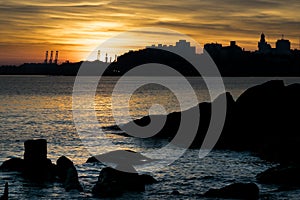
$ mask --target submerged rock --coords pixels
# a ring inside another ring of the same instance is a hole
[[[216,198],[223,198],[240,199],[251,200],[255,200],[259,199],[259,189],[257,185],[253,183],[235,183],[228,186],[226,186],[220,189],[211,189],[204,194],[205,197]]]
[[[157,181],[150,176],[151,175],[140,175],[136,173],[132,173],[120,171],[109,167],[105,167],[107,168],[102,169],[99,175],[98,180],[92,191],[95,196],[106,197],[113,197],[121,195],[123,192],[130,191],[135,191],[140,192],[145,190],[145,184],[156,182]],[[149,180],[150,180],[149,176],[150,177],[152,178],[150,182]]]
[[[76,169],[72,161],[66,157],[65,156],[61,156],[57,161],[57,174],[60,179],[63,183],[66,190],[67,191],[72,190],[76,190],[83,191],[83,189],[79,182],[78,178],[78,174]]]

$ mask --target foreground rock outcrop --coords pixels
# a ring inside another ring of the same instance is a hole
[[[300,157],[297,155],[300,150],[300,127],[297,116],[300,112],[300,84],[294,84],[286,86],[282,80],[273,80],[257,86],[247,89],[235,102],[229,93],[221,95],[227,99],[226,117],[224,127],[221,135],[215,147],[219,149],[226,149],[242,151],[251,151],[257,153],[261,158],[282,163],[300,163]],[[190,148],[199,148],[202,144],[207,132],[211,117],[211,108],[214,103],[218,103],[220,97],[210,103],[201,103],[197,106],[182,112],[175,112],[167,115],[165,126],[152,138],[158,138],[173,139],[177,132],[182,114],[188,113],[196,110],[200,110],[200,119],[198,131]],[[144,126],[148,125],[151,121],[149,115],[122,126],[126,130],[133,124]],[[165,118],[162,116],[150,116],[159,120]]]
[[[257,180],[262,183],[269,184],[276,184],[290,186],[300,186],[300,166],[298,165],[279,165],[281,166],[274,167],[267,170],[257,175]]]
[[[208,191],[203,195],[204,197],[215,198],[221,198],[236,199],[255,200],[259,199],[259,189],[257,185],[253,183],[235,183],[230,185],[219,189],[211,189]]]

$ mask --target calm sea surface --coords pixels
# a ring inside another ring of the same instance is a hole
[[[4,183],[8,180],[11,199],[77,199],[88,198],[92,199],[91,190],[103,165],[99,164],[85,164],[86,159],[92,155],[81,141],[82,134],[78,134],[73,121],[72,102],[72,94],[75,77],[21,76],[0,76],[0,132],[1,136],[0,147],[0,163],[11,157],[23,157],[23,144],[25,140],[37,138],[45,138],[48,142],[48,157],[55,163],[60,156],[65,155],[73,161],[78,169],[80,181],[84,188],[84,192],[66,192],[60,183],[46,183],[42,185],[28,182],[13,173],[0,172],[0,191],[3,191]],[[257,173],[261,172],[274,165],[261,160],[247,152],[241,153],[229,151],[213,151],[206,158],[198,159],[198,150],[187,150],[183,156],[172,164],[162,169],[155,169],[155,166],[140,167],[138,171],[143,172],[151,171],[153,175],[160,183],[147,186],[145,192],[124,194],[121,199],[199,199],[199,195],[211,188],[221,187],[237,181],[242,182],[255,182],[255,177]],[[130,113],[133,118],[138,118],[148,114],[149,108],[154,104],[161,104],[167,113],[181,110],[178,101],[169,89],[155,84],[141,86],[132,96],[129,103],[130,107]],[[114,130],[107,129],[104,136],[98,136],[95,140],[111,141],[98,148],[96,152],[107,152],[107,150],[130,149],[143,153],[166,144],[168,141],[155,141],[151,140],[142,142],[138,139],[126,138],[113,134]],[[89,108],[91,116],[95,114],[100,124],[106,127],[114,124],[111,109],[111,94],[116,78],[112,77],[105,77],[97,89],[97,94],[94,99],[94,105]],[[227,91],[231,92],[235,99],[248,88],[275,78],[225,78],[224,82]],[[278,187],[274,185],[259,185],[263,199],[300,199],[300,190],[288,191],[277,191]],[[211,100],[203,80],[199,78],[189,78],[199,102]],[[169,83],[173,85],[184,98],[185,102],[189,102],[191,93],[174,78],[169,78]],[[139,79],[126,80],[122,85],[125,89],[117,92],[117,100],[128,93],[126,88],[143,81],[143,77]],[[284,78],[286,84],[300,83],[300,78]],[[117,112],[115,117],[123,123],[129,122],[124,117],[122,112]],[[214,85],[213,95],[219,94],[220,90],[219,85]],[[173,190],[177,190],[182,194],[175,196],[170,194]],[[84,83],[88,91],[90,83],[87,78]],[[152,114],[164,113],[161,110],[154,110]],[[117,109],[128,105],[121,105],[117,103]],[[85,124],[85,126],[93,126],[93,124]]]

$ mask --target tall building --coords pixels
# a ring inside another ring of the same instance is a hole
[[[262,33],[261,36],[261,38],[259,42],[258,43],[258,52],[264,54],[266,54],[271,53],[272,49],[271,45],[267,43],[265,37],[264,33]]]
[[[230,46],[222,47],[221,53],[221,57],[224,59],[228,59],[228,58],[232,59],[236,59],[240,56],[241,56],[243,52],[242,48],[237,45],[236,41],[230,41]]]
[[[285,40],[283,36],[282,35],[282,39],[278,40],[277,39],[276,46],[276,52],[277,54],[286,55],[291,53],[291,44],[289,40]]]

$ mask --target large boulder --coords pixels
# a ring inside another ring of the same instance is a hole
[[[63,183],[64,187],[66,190],[67,191],[72,190],[76,190],[83,191],[83,189],[78,179],[78,173],[72,161],[66,157],[65,156],[61,156],[57,161],[57,174],[60,179]]]
[[[232,138],[233,148],[237,150],[255,150],[259,148],[264,144],[267,139],[273,139],[269,136],[275,137],[279,134],[279,130],[282,130],[282,117],[283,109],[285,105],[284,98],[284,91],[285,87],[283,81],[276,80],[270,81],[260,85],[255,86],[246,90],[236,101],[235,108],[231,125],[230,130],[232,133]]]
[[[140,192],[145,190],[145,184],[156,182],[156,180],[151,177],[151,181],[149,175],[140,175],[137,173],[132,173],[120,171],[109,167],[105,167],[107,168],[102,169],[99,175],[98,180],[92,191],[95,196],[106,197],[113,197],[121,195],[123,192],[130,191],[136,191]]]
[[[257,185],[253,183],[235,183],[230,185],[219,189],[211,189],[204,194],[205,197],[214,198],[221,198],[236,199],[255,200],[259,199],[259,189]]]
[[[235,104],[235,102],[232,96],[229,92],[220,95],[211,103],[204,102],[199,104],[200,115],[200,119],[198,131],[196,137],[195,137],[193,142],[190,147],[191,148],[199,148],[201,147],[205,137],[206,137],[208,130],[210,127],[208,126],[215,126],[214,129],[216,126],[215,121],[214,124],[209,124],[211,123],[212,113],[212,108],[217,109],[214,111],[219,111],[220,113],[213,113],[215,118],[216,117],[222,117],[222,115],[220,114],[224,114],[224,121],[223,128],[221,125],[219,131],[222,131],[219,139],[216,145],[216,148],[222,148],[226,147],[227,148],[229,144],[228,140],[228,136],[226,133],[231,131],[228,131],[229,126],[227,125],[231,122],[232,114]],[[222,111],[219,106],[226,106],[224,110]],[[208,147],[204,146],[201,148],[210,148],[212,147]],[[224,111],[225,113],[222,112]]]
[[[262,151],[271,147],[269,144],[275,144],[279,142],[285,147],[289,147],[288,142],[300,136],[296,133],[300,130],[296,117],[300,111],[300,85],[296,84],[285,86],[283,80],[273,80],[260,85],[255,86],[245,91],[236,101],[233,118],[230,124],[230,130],[232,134],[231,140],[234,145],[234,149],[240,150]]]
[[[24,170],[23,172],[26,177],[33,180],[41,181],[46,180],[50,180],[55,178],[55,165],[53,164],[52,163],[50,159],[47,159],[47,141],[43,139],[39,139],[37,140],[29,140],[25,141],[24,146],[25,146],[24,161]]]
[[[38,139],[36,140],[28,140],[24,142],[25,151],[24,154],[24,160],[26,161],[30,161],[34,162],[37,161],[42,161],[46,159],[47,159],[47,141],[44,139]]]
[[[273,168],[271,168],[257,175],[257,180],[262,183],[271,184],[293,185],[300,185],[300,166],[298,165],[289,165],[283,166],[285,165],[281,165]]]
[[[282,163],[300,163],[300,159],[297,152],[300,152],[300,135],[298,134],[300,128],[297,116],[300,112],[300,84],[294,84],[285,86],[283,80],[273,80],[253,87],[246,90],[236,101],[232,109],[227,109],[228,111],[226,120],[222,134],[217,145],[218,148],[237,150],[243,150],[256,152],[261,158]]]

